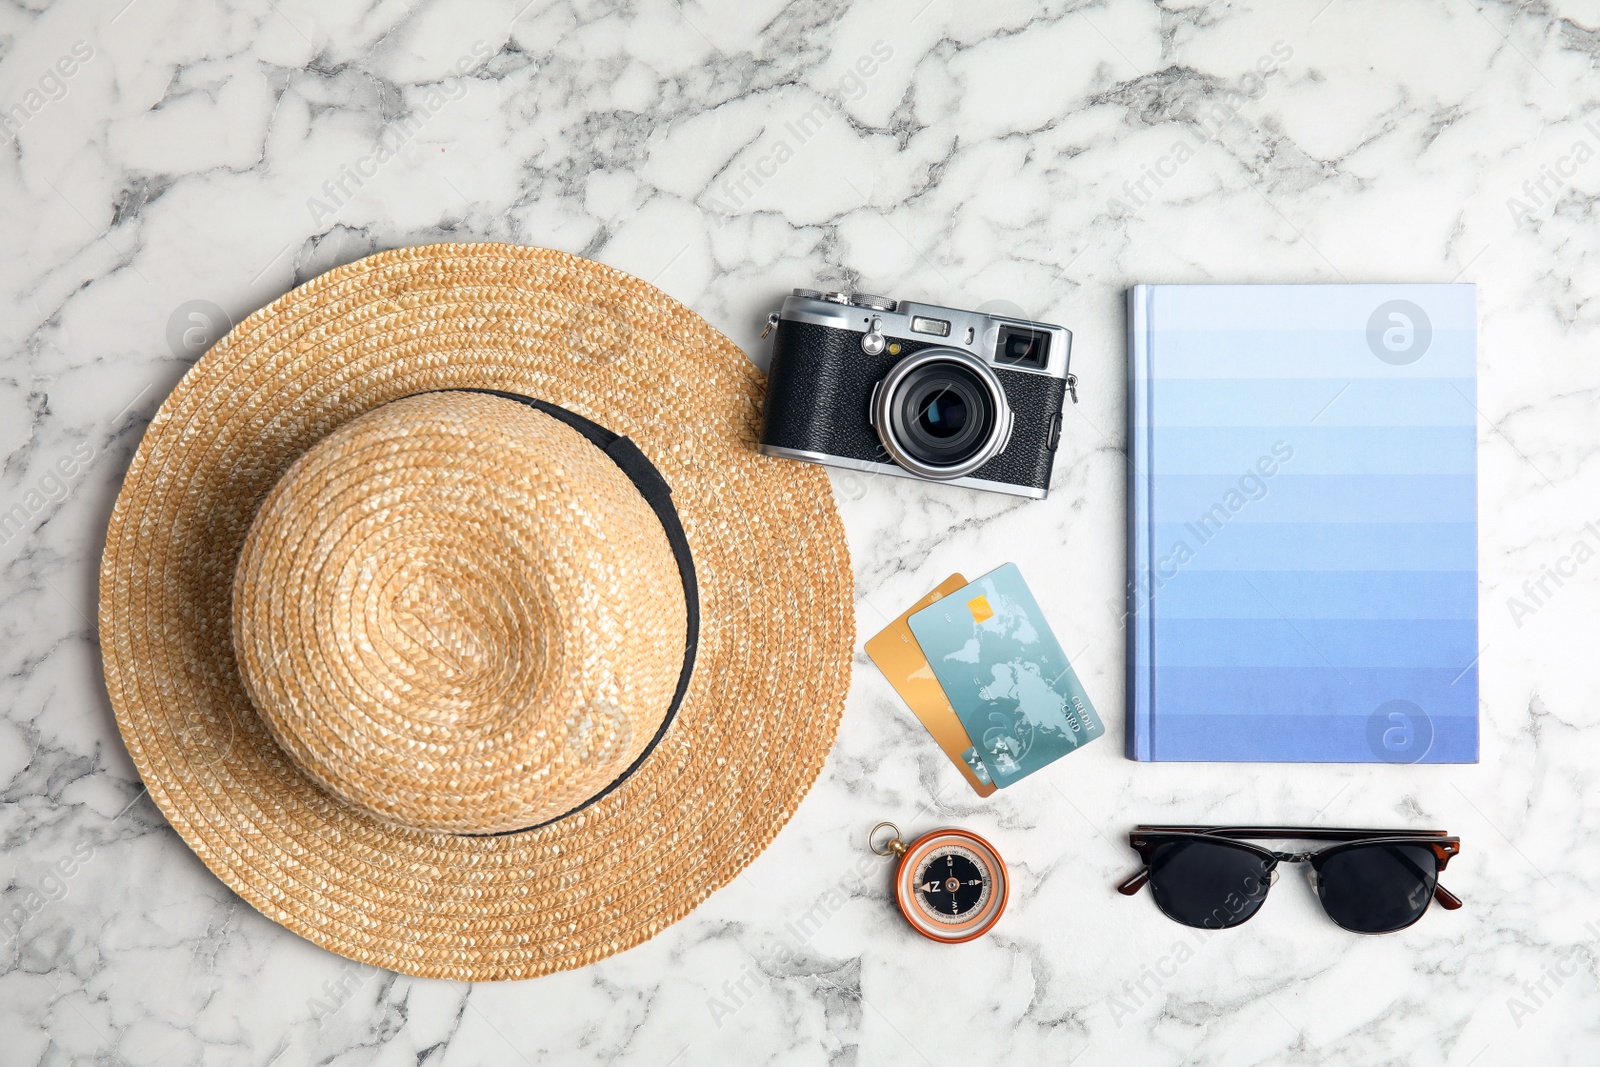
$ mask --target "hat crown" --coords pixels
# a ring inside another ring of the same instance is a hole
[[[683,663],[687,614],[681,577],[661,523],[634,485],[606,454],[568,425],[512,399],[456,391],[415,396],[388,403],[339,427],[297,460],[273,488],[252,521],[234,576],[233,639],[246,690],[283,750],[326,791],[387,821],[423,830],[489,834],[535,825],[568,812],[604,790],[641,754],[667,714]]]

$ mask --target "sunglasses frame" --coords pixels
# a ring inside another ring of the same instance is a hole
[[[1240,826],[1138,825],[1129,834],[1129,842],[1144,862],[1144,867],[1115,887],[1120,894],[1133,896],[1149,881],[1151,861],[1158,846],[1174,840],[1225,839],[1230,845],[1256,853],[1267,861],[1266,871],[1275,877],[1277,864],[1309,862],[1319,872],[1323,859],[1351,848],[1382,844],[1404,844],[1428,847],[1436,860],[1436,876],[1432,900],[1448,911],[1461,908],[1463,902],[1437,882],[1437,874],[1445,870],[1451,857],[1460,852],[1459,838],[1439,830],[1317,828],[1298,826]],[[1318,841],[1337,842],[1330,847],[1309,851],[1281,852],[1248,843],[1252,840]],[[1366,933],[1387,933],[1396,931],[1351,931]],[[1426,907],[1406,926],[1419,920]]]

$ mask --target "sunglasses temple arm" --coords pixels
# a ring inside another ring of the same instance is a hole
[[[1135,895],[1149,881],[1149,873],[1148,868],[1143,868],[1116,887],[1119,893],[1129,896]],[[1460,906],[1458,901],[1455,906]]]
[[[1435,881],[1433,897],[1445,910],[1457,910],[1463,906],[1463,901]],[[1401,856],[1401,860],[1406,866],[1411,867],[1414,873],[1422,876],[1423,872],[1408,860]]]

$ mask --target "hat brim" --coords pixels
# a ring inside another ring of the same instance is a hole
[[[763,378],[739,349],[688,309],[642,281],[579,257],[542,249],[478,244],[413,247],[378,254],[321,275],[245,319],[188,372],[155,416],[133,460],[110,521],[100,577],[100,631],[107,686],[122,735],[152,798],[179,834],[223,881],[266,916],[339,955],[408,974],[474,981],[530,977],[588,964],[649,939],[727,883],[770,843],[818,776],[835,736],[849,682],[853,641],[853,584],[845,539],[828,480],[819,469],[763,457],[756,452]],[[496,389],[554,402],[633,440],[667,480],[694,559],[701,603],[698,661],[674,722],[642,764],[608,796],[568,817],[535,830],[493,838],[397,829],[325,795],[278,747],[248,700],[235,662],[229,621],[233,566],[259,503],[291,463],[332,429],[390,400],[439,389]]]

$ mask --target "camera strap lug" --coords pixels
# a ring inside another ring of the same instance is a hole
[[[1065,380],[1071,399],[1074,404],[1078,404],[1078,396],[1076,388],[1077,382],[1076,374],[1068,373]]]
[[[775,312],[768,315],[765,326],[760,335],[760,339],[765,340],[772,330],[779,324],[780,318],[780,314]]]

